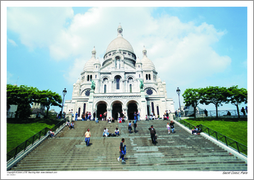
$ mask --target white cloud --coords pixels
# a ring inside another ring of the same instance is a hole
[[[72,84],[76,83],[77,79],[82,71],[85,64],[85,60],[81,58],[78,58],[74,60],[73,66],[72,66],[67,69],[68,71],[68,73],[66,74],[64,74],[64,78],[70,83]]]
[[[31,7],[25,8],[8,8],[7,15],[7,28],[12,31],[17,32],[20,36],[21,43],[25,45],[31,49],[38,47],[48,47],[51,43],[55,41],[55,36],[62,30],[66,23],[66,19],[73,18],[73,12],[72,8],[57,8],[35,7],[37,8]]]
[[[18,46],[14,40],[8,38],[8,42],[14,46]]]
[[[230,57],[226,56],[221,56],[211,48],[211,44],[218,42],[221,37],[227,32],[225,31],[217,31],[214,26],[206,23],[196,26],[194,22],[183,23],[177,17],[173,17],[165,14],[156,19],[152,17],[151,13],[154,8],[92,8],[84,14],[78,14],[74,16],[71,8],[37,8],[33,9],[25,8],[10,8],[8,11],[8,28],[20,34],[20,38],[22,43],[31,48],[47,46],[50,52],[51,57],[57,60],[68,59],[75,59],[69,73],[65,75],[69,82],[73,83],[77,80],[86,61],[90,59],[93,46],[95,46],[97,53],[97,57],[102,58],[108,45],[113,39],[117,37],[117,28],[120,22],[124,30],[123,35],[132,45],[137,56],[142,59],[142,53],[143,45],[145,45],[148,52],[148,58],[153,61],[161,79],[173,82],[177,74],[177,81],[186,82],[192,82],[201,77],[209,76],[215,73],[222,72],[230,65],[231,61]]]

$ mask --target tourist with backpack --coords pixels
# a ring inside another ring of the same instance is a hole
[[[150,128],[148,128],[150,132],[151,138],[153,144],[156,144],[156,132],[155,127],[154,129],[152,124]]]
[[[131,121],[129,121],[128,126],[129,133],[131,133],[132,128],[132,124]]]
[[[133,124],[134,130],[135,134],[136,133],[137,121],[138,120],[134,120]]]
[[[126,145],[124,145],[124,141],[125,141],[123,137],[119,147],[119,150],[120,156],[117,158],[119,162],[121,158],[122,159],[122,163],[125,163],[124,156],[126,153]]]
[[[172,133],[175,133],[174,128],[174,122],[172,120],[170,123],[170,126]]]

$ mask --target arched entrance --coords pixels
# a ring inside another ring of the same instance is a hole
[[[118,101],[116,103],[115,101],[112,107],[112,117],[116,120],[117,120],[122,111],[122,103]]]
[[[97,116],[99,120],[100,118],[100,114],[104,115],[102,114],[105,113],[106,110],[107,112],[107,106],[106,102],[99,102],[97,106]]]
[[[127,105],[128,109],[127,111],[128,117],[129,120],[133,120],[134,118],[134,112],[138,113],[136,112],[138,112],[137,105],[138,104],[134,101],[130,101],[132,102],[128,103],[128,107]]]

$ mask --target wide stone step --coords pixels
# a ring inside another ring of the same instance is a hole
[[[200,162],[194,161],[196,160],[180,161],[164,161],[158,162],[148,161],[142,160],[144,161],[132,161],[126,160],[126,164],[132,165],[134,164],[138,166],[157,165],[191,165],[191,164],[196,166],[199,165],[203,166],[202,165],[206,166],[208,163],[208,165],[227,164],[233,164],[233,163],[242,165],[246,165],[244,162],[240,161],[226,161],[218,162],[209,160],[211,161],[209,161],[203,162],[205,161]],[[110,162],[106,161],[105,162],[101,161],[91,161],[88,165],[87,162],[71,162],[64,164],[60,162],[52,163],[44,163],[40,164],[36,163],[26,164],[19,165],[16,167],[32,167],[30,168],[39,167],[61,167],[69,166],[76,166],[89,167],[92,165],[100,166],[111,165],[109,166],[119,165],[119,163],[116,159],[114,162]]]
[[[118,123],[107,124],[105,121],[98,124],[94,122],[75,122],[75,129],[71,130],[65,128],[54,138],[45,140],[44,142],[19,162],[17,166],[12,168],[12,170],[23,171],[219,171],[240,170],[247,171],[247,166],[244,162],[232,156],[226,151],[201,136],[191,135],[177,125],[175,127],[176,133],[168,135],[166,127],[167,121],[154,121],[138,122],[138,133],[133,133],[129,134],[127,128],[127,123],[118,124]],[[127,147],[126,164],[116,161],[119,156],[119,143],[124,136]],[[104,127],[108,128],[110,132],[114,131],[115,127],[119,128],[121,136],[117,137],[101,137]],[[152,143],[148,129],[152,123],[155,127],[158,135],[157,144],[155,147]],[[87,148],[84,142],[84,132],[88,127],[92,134],[91,141],[92,145]]]
[[[198,154],[194,153],[187,154],[189,153],[183,154],[166,154],[166,155],[161,153],[141,152],[143,153],[138,152],[140,153],[130,153],[125,156],[129,158],[130,159],[134,158],[137,159],[146,159],[151,157],[154,158],[174,160],[175,159],[185,159],[187,160],[195,158],[200,159],[205,159],[203,158],[212,159],[237,159],[237,158],[233,156],[229,156],[228,154],[222,153],[202,153]],[[109,154],[102,156],[94,155],[84,156],[84,154],[80,154],[76,153],[78,154],[73,154],[71,158],[73,161],[78,160],[87,161],[91,160],[110,159],[114,158],[119,156],[119,153]],[[45,162],[54,160],[58,161],[62,161],[66,159],[66,156],[60,155],[53,155],[47,156],[45,153],[45,156],[37,156],[35,157],[31,156],[27,157],[23,160],[24,162],[28,161],[35,162],[39,161],[42,162],[46,161]]]
[[[22,166],[24,167],[15,167],[14,170],[19,171],[28,171],[26,170],[31,169],[34,171],[50,171],[48,170],[55,171],[67,170],[75,171],[90,170],[94,171],[99,170],[99,171],[108,170],[123,170],[136,171],[147,170],[168,171],[187,171],[191,170],[196,171],[194,170],[201,171],[207,170],[210,171],[225,171],[228,169],[235,171],[245,171],[247,170],[247,165],[237,164],[194,164],[196,165],[190,164],[179,164],[175,165],[161,164],[148,164],[133,166],[131,163],[130,165],[126,164],[122,164],[119,162],[116,164],[110,166],[112,167],[110,167],[103,165],[99,167],[93,167],[76,165],[60,166],[52,166],[49,164],[48,166],[40,167],[35,166],[31,167],[27,166],[28,167]]]

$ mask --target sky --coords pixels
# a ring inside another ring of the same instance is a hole
[[[118,24],[122,25],[124,38],[128,40],[133,47],[135,53],[141,60],[143,45],[147,50],[147,56],[154,64],[161,80],[166,82],[168,98],[173,98],[176,110],[180,105],[176,91],[178,86],[181,90],[181,96],[186,88],[200,88],[210,86],[220,86],[229,87],[235,85],[247,89],[247,66],[248,62],[247,55],[247,6],[223,7],[194,7],[158,6],[145,7],[141,6],[127,7],[122,6],[108,7],[98,6],[84,3],[81,7],[75,4],[64,7],[51,6],[47,7],[34,6],[30,7],[16,7],[7,6],[6,46],[7,55],[6,60],[6,84],[24,85],[36,87],[41,90],[49,89],[62,95],[62,89],[67,88],[66,100],[70,100],[72,96],[72,87],[80,76],[85,64],[91,57],[91,52],[94,46],[97,52],[96,56],[103,62],[103,57],[110,42],[116,38]],[[236,109],[231,105],[224,105],[218,109]],[[215,110],[214,105],[206,106],[199,105],[210,110]],[[183,106],[183,98],[181,97],[180,102]],[[60,110],[60,108],[52,107],[53,109]]]
[[[2,41],[1,68],[1,89],[7,84],[27,85],[43,90],[49,89],[62,95],[63,88],[68,89],[64,100],[71,100],[72,96],[73,85],[80,76],[85,64],[92,56],[91,51],[95,45],[96,55],[102,63],[103,57],[110,42],[117,37],[117,28],[120,22],[123,29],[123,37],[129,41],[132,46],[137,57],[142,58],[143,45],[147,50],[147,56],[153,62],[161,80],[166,82],[167,94],[168,98],[173,98],[176,110],[179,106],[178,96],[176,92],[178,86],[181,91],[181,96],[187,88],[200,88],[212,86],[230,87],[237,84],[239,88],[246,88],[249,92],[249,105],[252,106],[253,78],[253,53],[247,49],[253,49],[253,11],[251,2],[201,2],[197,4],[189,2],[184,3],[162,2],[143,2],[138,3],[128,2],[123,3],[117,2],[112,3],[100,2],[54,2],[54,4],[31,2],[27,4],[20,2],[1,4],[1,30],[4,37]],[[236,110],[235,106],[229,104],[218,108],[220,110],[225,109]],[[200,107],[215,111],[214,105],[205,106],[200,104]],[[50,107],[59,112],[61,108],[55,107]],[[183,106],[183,98],[181,97],[180,102]]]
[[[6,31],[7,35],[6,43],[7,47],[6,70],[7,84],[26,85],[36,87],[41,90],[48,89],[62,95],[63,88],[67,89],[65,100],[71,100],[73,85],[79,77],[85,64],[91,57],[91,51],[95,45],[98,59],[103,63],[103,56],[109,43],[116,38],[118,24],[122,25],[124,38],[128,40],[133,47],[135,53],[141,60],[143,45],[147,50],[147,56],[154,64],[161,80],[166,82],[168,98],[173,98],[175,105],[175,109],[179,108],[179,102],[176,90],[179,86],[182,95],[187,88],[200,88],[210,86],[220,86],[229,87],[235,85],[247,89],[247,66],[248,62],[247,55],[247,6],[223,7],[188,7],[160,6],[145,7],[141,6],[127,7],[122,6],[112,7],[103,7],[84,3],[81,7],[75,4],[73,6],[59,7],[52,6],[48,7],[15,7],[7,6],[6,15],[7,24]],[[224,105],[218,109],[237,109],[232,105]],[[214,110],[214,105],[198,105],[202,108]],[[61,110],[57,107],[50,107],[57,111]],[[180,95],[180,102],[183,106],[183,99]]]

